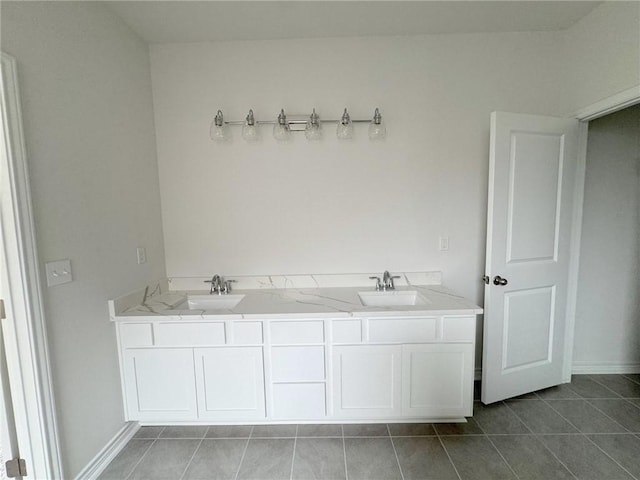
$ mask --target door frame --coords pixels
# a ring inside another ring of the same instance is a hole
[[[623,109],[640,103],[640,84],[584,107],[569,116],[580,121],[579,129],[578,148],[574,195],[574,207],[572,227],[572,235],[570,251],[571,255],[569,267],[569,278],[567,296],[567,317],[565,337],[565,359],[563,369],[563,380],[566,384],[571,381],[573,362],[573,352],[575,333],[575,328],[578,286],[579,264],[583,214],[588,132],[588,122]]]
[[[7,359],[18,441],[22,457],[28,459],[27,469],[29,477],[46,479],[63,478],[55,412],[55,408],[38,262],[25,143],[23,132],[16,59],[0,51],[2,72],[1,85],[3,147],[0,157],[1,228],[3,233],[9,298],[5,299],[8,315],[3,326],[7,337]]]

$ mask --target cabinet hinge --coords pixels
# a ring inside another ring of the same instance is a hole
[[[486,275],[485,274],[482,278],[482,280],[485,284],[489,284],[490,280],[490,277]]]
[[[0,299],[0,319],[6,319],[5,308],[4,300]]]
[[[8,478],[27,477],[27,468],[25,459],[15,458],[17,459],[10,460],[5,463],[6,476]]]

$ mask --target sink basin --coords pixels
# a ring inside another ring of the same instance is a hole
[[[231,309],[238,305],[245,295],[243,294],[235,294],[217,295],[188,295],[187,302],[188,309],[193,310],[224,310]]]
[[[394,290],[392,291],[377,291],[357,292],[361,302],[364,306],[376,306],[380,307],[393,306],[404,306],[423,305],[428,302],[414,290]]]

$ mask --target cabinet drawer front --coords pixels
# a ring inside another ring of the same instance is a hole
[[[153,345],[152,327],[150,323],[131,324],[128,323],[119,325],[120,340],[122,348],[149,346]]]
[[[273,347],[271,351],[272,361],[272,381],[277,382],[316,381],[321,381],[325,379],[325,370],[324,347],[320,346],[314,347]]]
[[[432,341],[436,339],[436,329],[437,317],[425,317],[427,318],[403,319],[369,319],[369,341],[373,343],[420,343]]]
[[[326,414],[325,399],[325,384],[277,384],[273,386],[274,414],[274,418],[296,420],[301,419],[320,419],[324,418]]]
[[[154,325],[155,343],[156,346],[190,346],[213,345],[221,345],[225,344],[225,324],[220,321],[215,323],[168,323],[158,324]]]
[[[341,320],[339,321],[334,321],[332,327],[333,332],[332,335],[332,339],[333,343],[341,344],[354,343],[361,343],[362,339],[362,333],[361,320]]]
[[[443,340],[446,341],[474,342],[476,334],[476,325],[474,316],[456,317],[451,317],[445,316],[443,319]]]
[[[262,322],[239,322],[233,324],[233,343],[238,345],[242,344],[255,345],[263,343],[262,326]]]
[[[320,343],[324,343],[324,321],[278,321],[272,322],[270,327],[272,344],[293,344]]]

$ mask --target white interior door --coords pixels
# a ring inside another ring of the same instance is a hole
[[[573,214],[574,185],[577,156],[578,121],[572,119],[494,112],[491,116],[491,137],[487,235],[485,303],[482,388],[482,402],[489,403],[562,383],[568,281]]]

